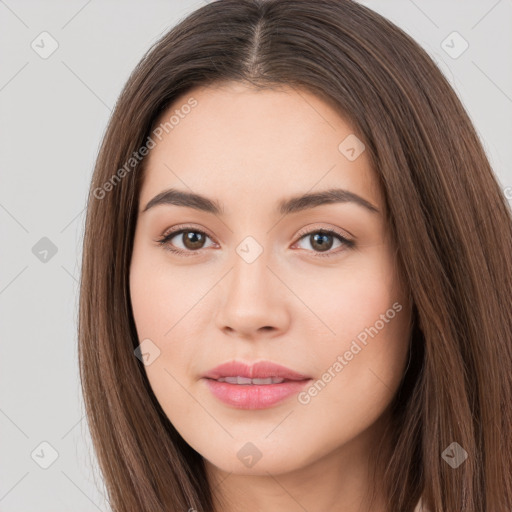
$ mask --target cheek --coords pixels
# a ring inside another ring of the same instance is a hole
[[[317,276],[300,272],[295,281],[295,290],[299,296],[303,296],[307,304],[316,317],[316,323],[320,319],[324,325],[322,337],[331,346],[336,343],[342,349],[344,341],[354,338],[367,327],[372,326],[396,301],[403,305],[403,293],[399,286],[392,261],[386,245],[376,245],[340,263],[339,268],[316,270]],[[301,278],[300,273],[308,277]],[[315,321],[311,316],[311,322]]]
[[[155,274],[155,269],[147,268],[144,264],[133,263],[130,273],[130,294],[134,318],[139,338],[143,337],[156,338],[161,337],[170,327],[165,314],[166,310],[172,312],[174,304],[172,302],[175,295],[165,286],[165,282]]]
[[[195,361],[203,343],[206,326],[200,323],[205,323],[210,316],[201,310],[206,306],[203,298],[211,285],[211,276],[203,275],[193,266],[171,269],[165,254],[155,257],[154,249],[135,244],[130,269],[130,299],[139,342],[148,339],[156,345],[159,354],[150,365],[145,365],[146,372],[157,397],[169,400],[173,397],[180,400],[182,389],[179,383],[185,383],[188,378],[187,371],[195,372]]]
[[[189,314],[193,316],[196,310],[192,311],[206,292],[208,281],[207,276],[201,276],[193,266],[177,268],[173,270],[166,259],[166,254],[159,254],[155,256],[154,249],[145,247],[141,243],[134,251],[130,268],[130,295],[133,313],[139,337],[154,337],[164,342],[172,338],[173,331],[187,324]]]
[[[402,377],[408,354],[410,335],[409,328],[410,308],[403,290],[399,285],[390,254],[381,247],[376,248],[357,260],[357,264],[345,267],[330,280],[323,296],[316,291],[310,294],[311,306],[332,330],[331,335],[318,339],[313,356],[320,380],[316,390],[310,390],[318,404],[337,403],[356,416],[373,410],[380,410],[392,397]]]
[[[141,252],[134,252],[130,272],[130,294],[134,319],[139,342],[148,344],[153,355],[150,363],[143,366],[155,396],[171,421],[175,421],[176,410],[181,418],[187,418],[192,412],[194,405],[185,389],[187,380],[186,372],[197,348],[192,336],[184,330],[187,323],[186,311],[191,309],[185,304],[189,301],[178,291],[182,284],[153,262]]]

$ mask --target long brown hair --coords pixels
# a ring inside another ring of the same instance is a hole
[[[389,511],[411,512],[420,495],[431,512],[500,512],[512,509],[512,213],[463,105],[431,58],[413,39],[389,21],[368,8],[348,0],[217,0],[195,11],[168,32],[146,54],[131,75],[114,109],[97,159],[89,195],[83,251],[78,332],[80,373],[90,431],[113,511],[214,511],[213,501],[202,457],[181,438],[162,410],[151,389],[141,362],[133,354],[139,344],[131,309],[128,278],[145,158],[129,161],[146,144],[157,119],[175,98],[196,87],[222,81],[239,81],[260,89],[286,85],[315,93],[331,103],[354,126],[367,151],[383,190],[400,270],[410,290],[415,312],[409,365],[393,404],[392,453],[381,454]],[[455,469],[441,456],[455,441],[469,454],[467,460]]]

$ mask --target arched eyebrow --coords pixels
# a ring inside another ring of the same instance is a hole
[[[313,193],[309,193],[293,197],[289,199],[283,200],[279,203],[278,210],[281,215],[287,215],[322,205],[336,203],[354,203],[364,208],[373,213],[379,213],[379,209],[362,197],[354,193],[344,189],[337,188]]]
[[[362,197],[348,190],[336,188],[313,193],[308,193],[282,200],[278,203],[277,212],[284,216],[327,204],[338,203],[353,203],[358,205],[373,213],[380,213],[378,208]],[[171,188],[163,191],[152,198],[141,212],[141,214],[152,208],[159,205],[173,205],[191,208],[220,216],[224,215],[224,208],[217,200],[195,193]]]

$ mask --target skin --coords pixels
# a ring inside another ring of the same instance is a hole
[[[179,433],[205,459],[208,477],[215,490],[218,511],[363,511],[368,505],[367,494],[372,484],[378,489],[372,511],[386,511],[378,477],[375,482],[368,474],[377,446],[386,446],[383,428],[408,359],[410,308],[407,292],[397,272],[382,193],[365,151],[352,162],[337,147],[354,130],[329,103],[306,91],[288,87],[259,91],[236,82],[194,89],[175,101],[161,119],[166,119],[192,96],[198,105],[150,150],[141,193],[130,273],[130,294],[139,341],[149,338],[161,352],[145,369],[156,398]],[[306,405],[293,396],[264,410],[251,411],[227,406],[210,393],[201,375],[219,364],[236,359],[249,363],[267,359],[319,380],[364,329],[371,326],[396,303],[403,307],[363,347]],[[326,204],[282,217],[275,209],[279,201],[296,195],[332,188],[341,187],[361,196],[380,210],[375,214],[352,202]],[[225,215],[218,216],[183,206],[159,205],[141,212],[152,198],[169,187],[201,194],[221,202]],[[156,242],[174,227],[184,223],[207,233],[203,245],[190,245],[181,233],[167,243],[192,255],[175,255]],[[357,244],[351,249],[332,236],[331,257],[324,257],[310,236],[299,235],[299,231],[314,234],[320,229],[338,229]],[[264,250],[250,265],[235,250],[246,236],[252,236]],[[256,446],[262,458],[250,468],[239,459],[236,453],[249,442]]]

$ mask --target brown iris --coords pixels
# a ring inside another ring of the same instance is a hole
[[[320,251],[327,251],[332,247],[333,243],[333,239],[332,235],[325,233],[320,232],[310,235],[310,240],[312,240],[311,244],[314,249],[318,249]],[[330,243],[325,241],[325,238],[330,239]]]
[[[186,248],[192,250],[196,249],[196,250],[201,248],[205,241],[205,238],[203,234],[195,231],[189,230],[183,230],[182,235],[184,240],[184,244]]]

